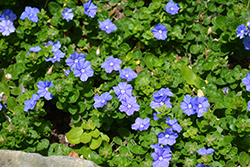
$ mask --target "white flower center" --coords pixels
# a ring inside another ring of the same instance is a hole
[[[145,125],[140,125],[141,128],[145,127],[143,126]]]
[[[69,14],[66,12],[65,15],[66,16]]]
[[[107,26],[104,28],[109,29],[109,27]]]
[[[45,90],[48,91],[49,87],[46,87]]]
[[[187,106],[190,108],[192,108],[192,105],[190,104]]]
[[[129,75],[128,74],[125,75],[128,79]]]
[[[7,15],[4,17],[7,19],[9,19],[9,16]]]
[[[159,30],[159,33],[162,33],[162,30]],[[161,96],[162,96],[162,95],[161,94]]]
[[[105,103],[105,100],[102,100],[102,103]]]
[[[108,65],[113,66],[115,64],[112,62]]]
[[[56,59],[58,57],[54,56],[53,58]]]
[[[5,29],[6,30],[10,29],[6,26]]]
[[[81,72],[84,73],[85,71],[85,69],[81,69]]]
[[[160,102],[161,107],[163,105],[165,104],[162,102]]]
[[[130,109],[131,107],[131,105],[126,106]]]
[[[30,17],[32,17],[32,14],[29,14]]]
[[[241,30],[241,33],[244,33],[244,30]]]
[[[169,136],[169,134],[167,134],[166,133],[165,138],[168,138]]]
[[[172,7],[169,9],[172,11],[175,9]]]
[[[78,59],[75,59],[74,62],[77,63],[78,61]]]
[[[126,92],[123,90],[121,90],[121,93],[124,94]]]
[[[159,158],[160,161],[164,159],[163,158],[161,155]]]
[[[200,104],[199,103],[198,108],[202,108],[202,104]]]

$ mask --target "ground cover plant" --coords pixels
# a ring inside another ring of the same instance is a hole
[[[27,1],[9,0],[11,1],[0,1],[0,132],[0,148],[40,153],[45,156],[56,155],[68,155],[73,151],[83,158],[93,161],[102,166],[152,166],[221,167],[246,166],[250,164],[250,113],[250,76],[249,69],[250,31],[250,21],[249,0],[210,0],[206,1],[194,0],[185,1],[181,0],[144,0],[95,0],[91,1],[81,0],[35,0]]]

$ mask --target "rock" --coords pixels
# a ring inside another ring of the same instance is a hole
[[[0,150],[0,166],[3,167],[100,167],[93,162],[88,160],[84,160],[71,157],[63,156],[55,156],[45,157],[37,153],[26,153],[21,151],[5,150]]]

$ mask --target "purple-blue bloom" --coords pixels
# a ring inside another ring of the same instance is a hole
[[[185,95],[184,100],[184,102],[181,102],[180,108],[184,111],[183,112],[189,116],[195,114],[195,112],[196,114],[195,109],[193,105],[195,98],[193,98],[189,95],[187,95],[189,94]]]
[[[167,30],[166,26],[163,25],[159,23],[160,24],[157,24],[151,31],[155,34],[153,35],[156,39],[161,40],[165,40],[167,38],[167,34],[168,28]]]
[[[151,156],[154,160],[153,164],[152,162],[153,167],[167,167],[169,166],[169,162],[171,159],[172,158],[170,153],[166,150],[165,152],[163,149],[156,149],[155,152],[152,153]]]
[[[111,73],[113,70],[118,71],[121,69],[120,65],[122,62],[121,60],[117,58],[114,58],[111,56],[107,58],[104,63],[101,64],[101,68],[105,68],[106,73]]]
[[[25,100],[24,102],[25,106],[24,111],[27,112],[28,112],[29,109],[34,109],[35,105],[36,105],[36,101],[39,100],[40,96],[36,95],[38,94],[33,94],[31,99],[29,100]]]
[[[212,166],[201,164],[199,164],[195,167],[210,167]]]
[[[7,36],[11,35],[9,34],[15,32],[15,27],[13,26],[13,22],[12,22],[9,20],[4,20],[0,22],[0,33],[1,31],[2,35]]]
[[[93,76],[94,72],[91,68],[91,63],[89,61],[81,60],[76,64],[76,68],[73,72],[75,76],[76,77],[80,77],[80,80],[83,81],[87,81],[88,78]]]
[[[158,143],[160,144],[167,145],[167,144],[171,146],[172,145],[176,143],[176,139],[178,136],[178,134],[173,132],[172,133],[172,128],[169,128],[164,131],[166,132],[161,132],[157,135],[158,139]]]
[[[197,151],[199,154],[203,156],[204,155],[208,155],[214,152],[214,149],[210,148],[207,149],[207,150],[203,147],[198,151]]]
[[[168,116],[166,123],[168,124],[166,125],[172,126],[172,128],[173,130],[178,132],[179,133],[182,129],[182,127],[177,123],[177,119],[173,119],[171,120]]]
[[[2,107],[1,101],[1,97],[0,100],[0,110],[1,112],[3,105]]]
[[[161,112],[155,112],[157,113],[153,113],[153,119],[155,120],[159,120],[159,117],[158,119],[157,114],[161,114]]]
[[[58,50],[53,52],[54,56],[53,57],[49,57],[45,58],[45,61],[52,61],[54,64],[56,61],[60,62],[60,59],[64,57],[65,56],[65,52],[64,54],[61,50]]]
[[[36,53],[40,51],[41,51],[41,50],[40,46],[35,46],[37,47],[30,47],[28,54],[30,54],[30,52],[36,52]]]
[[[195,97],[194,104],[193,104],[195,108],[197,115],[197,117],[201,117],[203,116],[203,112],[208,112],[208,109],[206,108],[210,107],[210,103],[209,105],[208,100],[206,97],[202,96],[200,97]]]
[[[96,14],[97,9],[98,9],[96,5],[93,4],[91,0],[90,0],[83,5],[83,6],[85,10],[84,13],[88,16],[92,18],[94,18],[94,17]]]
[[[170,102],[170,97],[165,97],[167,98],[162,98],[161,101],[154,101],[156,100],[151,101],[150,106],[153,110],[154,109],[157,107],[160,108],[164,105],[167,105],[167,108],[170,109],[172,108],[172,106]]]
[[[178,4],[173,2],[174,1],[170,0],[167,4],[166,6],[165,4],[165,8],[166,12],[172,15],[178,14],[178,12],[180,8]]]
[[[113,31],[117,30],[117,26],[116,25],[112,23],[110,19],[106,19],[106,20],[102,22],[103,21],[99,21],[100,29],[104,31],[109,34],[110,33]]]
[[[117,85],[119,86],[113,87],[113,89],[114,91],[117,96],[117,98],[120,100],[118,101],[127,100],[125,99],[132,96],[132,92],[133,88],[131,85],[124,82],[121,82]]]
[[[250,102],[249,100],[247,110],[250,111]]]
[[[16,14],[15,13],[14,14],[12,10],[8,9],[7,10],[3,10],[1,14],[0,21],[6,20],[10,20],[12,22],[17,18]]]
[[[250,50],[250,37],[246,37],[243,39],[243,43],[245,47],[245,50]]]
[[[241,26],[240,24],[236,30],[237,30],[237,37],[241,38],[240,39],[244,38],[244,35],[248,35],[247,34],[249,30],[247,30],[247,27],[243,24],[241,24]]]
[[[38,92],[37,92],[40,97],[45,97],[46,100],[51,100],[53,97],[52,93],[51,93],[48,91],[49,87],[54,87],[53,83],[51,82],[53,81],[50,81],[46,80],[45,82],[41,81],[40,80],[37,84],[38,90],[39,88]]]
[[[173,96],[173,94],[170,90],[169,88],[162,88],[158,91],[153,93],[153,97],[151,98],[154,98],[154,101],[157,102],[165,101],[168,96]]]
[[[48,43],[44,46],[47,47],[50,45],[54,46],[52,48],[53,53],[54,52],[58,50],[60,50],[58,49],[62,46],[61,45],[59,41],[54,42],[50,41],[48,41]]]
[[[127,81],[131,81],[135,78],[137,77],[137,73],[135,72],[130,68],[127,68],[123,70],[119,70],[120,74],[119,77],[122,79],[126,79]]]
[[[112,99],[112,95],[111,95],[107,92],[104,93],[100,95],[102,96],[95,95],[97,96],[94,96],[94,100],[96,102],[92,105],[96,108],[101,108],[108,103],[106,102]]]
[[[169,152],[170,154],[172,152],[169,146],[165,145],[165,146],[161,144],[157,143],[159,144],[151,145],[149,146],[154,149],[156,151],[158,149]]]
[[[134,111],[139,111],[140,107],[136,102],[136,97],[131,96],[131,97],[125,99],[127,100],[122,100],[121,103],[122,101],[121,107],[120,105],[119,109],[121,112],[126,112],[126,113],[128,116],[133,115]]]
[[[79,53],[79,55],[77,52],[73,52],[75,53],[71,54],[71,57],[66,59],[66,63],[71,69],[72,70],[76,68],[76,64],[81,60],[85,60],[85,56],[86,57],[83,53]]]
[[[222,90],[225,95],[229,94],[228,93],[228,87],[226,87],[226,88]]]
[[[67,77],[71,71],[72,70],[64,70],[64,73]]]
[[[149,121],[150,123],[150,119],[148,118],[143,119],[139,117],[137,117],[134,124],[131,125],[131,128],[134,130],[139,130],[137,129],[141,130],[139,131],[146,130],[149,128],[150,124]]]
[[[22,13],[20,18],[21,20],[25,20],[25,18],[27,18],[33,22],[36,22],[34,23],[38,22],[39,18],[37,15],[37,13],[40,13],[40,10],[39,9],[35,7],[33,8],[29,6],[27,6],[26,8],[25,6],[25,11]]]
[[[67,21],[68,22],[73,19],[74,15],[72,9],[68,8],[67,8],[62,11],[63,19],[66,19]]]

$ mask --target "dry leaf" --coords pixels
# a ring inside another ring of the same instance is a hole
[[[74,151],[73,151],[68,155],[69,157],[80,158],[78,154]]]

